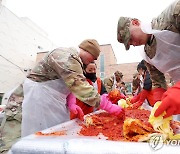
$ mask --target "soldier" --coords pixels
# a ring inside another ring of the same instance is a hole
[[[113,90],[113,89],[118,88],[118,84],[120,84],[122,79],[123,75],[120,71],[116,71],[113,75],[109,77],[104,79],[104,85],[108,93]]]
[[[5,112],[5,116],[1,125],[0,132],[1,138],[0,152],[2,153],[6,153],[17,140],[20,139],[21,135],[21,130],[22,112],[22,108],[23,92],[23,88],[21,83],[15,90],[13,90],[10,96],[6,105]]]
[[[125,84],[126,83],[122,81],[120,84],[120,92],[126,96],[127,96],[127,88]]]
[[[142,86],[141,75],[140,76],[139,72],[136,72],[133,76],[132,87],[132,94],[133,96],[137,96],[140,92],[142,88],[141,84]]]
[[[130,45],[136,46],[145,45],[143,53],[143,57],[147,64],[146,64],[150,73],[152,81],[153,95],[155,101],[162,100],[162,102],[160,106],[155,113],[155,116],[159,116],[163,111],[167,111],[165,117],[168,117],[172,115],[180,114],[180,101],[177,97],[180,92],[180,0],[176,0],[156,18],[152,20],[152,22],[148,24],[145,24],[139,20],[134,18],[124,17],[120,17],[118,24],[117,33],[117,38],[119,42],[125,45],[126,50],[129,50]],[[166,91],[166,83],[164,73],[168,73],[172,78],[177,83]]]
[[[98,107],[105,110],[110,113],[117,114],[121,112],[122,108],[116,105],[114,105],[107,99],[107,95],[100,96],[95,88],[87,82],[85,77],[83,74],[83,64],[87,65],[91,62],[97,59],[100,53],[100,47],[97,41],[93,39],[84,40],[80,45],[78,49],[72,48],[58,48],[46,54],[46,56],[38,63],[27,77],[23,85],[24,94],[24,98],[22,106],[22,137],[53,126],[69,120],[69,113],[67,109],[66,102],[69,101],[68,106],[69,110],[78,114],[82,113],[79,107],[70,99],[74,99],[73,95],[80,100],[90,106]]]

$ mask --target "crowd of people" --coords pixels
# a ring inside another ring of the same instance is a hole
[[[84,115],[100,109],[104,110],[111,114],[117,115],[122,113],[122,107],[112,103],[108,98],[108,93],[117,88],[123,96],[128,97],[126,85],[123,80],[122,70],[116,70],[112,76],[106,78],[102,81],[97,75],[97,68],[96,63],[101,51],[98,41],[94,39],[86,39],[80,43],[78,48],[58,48],[48,52],[45,56],[31,71],[21,86],[17,88],[11,96],[7,105],[6,112],[6,120],[5,124],[1,130],[1,134],[3,137],[4,146],[1,147],[2,150],[8,150],[15,141],[20,138],[67,121],[71,119],[78,118],[82,120]],[[152,108],[157,101],[163,101],[154,114],[156,117],[166,111],[164,118],[174,115],[180,114],[180,102],[178,98],[180,91],[180,60],[179,56],[180,52],[180,0],[173,3],[156,18],[153,19],[151,23],[145,24],[141,21],[135,18],[125,17],[120,17],[118,22],[117,33],[117,40],[125,45],[127,51],[131,45],[136,46],[144,45],[143,60],[137,66],[137,72],[132,78],[133,90],[131,102],[134,108],[139,108],[142,104],[147,104]],[[175,84],[168,88],[165,77],[165,73],[169,73]],[[21,98],[18,102],[16,98]]]

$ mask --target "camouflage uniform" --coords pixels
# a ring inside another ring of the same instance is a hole
[[[48,53],[35,67],[27,77],[32,80],[36,82],[42,82],[50,80],[61,79],[63,79],[68,88],[78,99],[91,106],[95,106],[98,107],[100,102],[100,96],[93,86],[92,86],[87,82],[85,77],[83,74],[83,64],[80,57],[79,56],[77,50],[73,48],[58,48]]]
[[[173,3],[156,18],[152,20],[152,28],[154,29],[163,30],[167,30],[172,31],[178,33],[180,33],[180,1],[178,0]],[[154,88],[159,87],[161,87],[165,89],[167,88],[167,86],[164,74],[162,73],[153,66],[147,63],[146,64],[151,75],[151,78],[153,82],[153,86]],[[155,56],[156,52],[156,40],[153,36],[145,46],[145,51],[148,57],[152,59]]]
[[[43,82],[51,80],[60,79],[58,78],[63,79],[68,87],[79,99],[92,106],[99,106],[100,98],[100,96],[96,90],[87,82],[85,76],[84,78],[82,67],[83,69],[83,65],[81,60],[76,49],[68,48],[58,48],[48,53],[35,67],[27,77],[28,78],[36,82]],[[6,109],[6,118],[7,116],[6,122],[3,128],[2,135],[1,133],[2,139],[2,143],[1,152],[3,151],[7,151],[21,136],[21,131],[22,109],[23,91],[22,84],[11,96]]]
[[[123,75],[121,72],[117,71],[114,73],[114,75],[104,79],[104,85],[106,89],[106,90],[108,93],[114,89],[115,89],[115,85],[114,85],[116,81],[115,77],[116,79],[116,76],[120,78],[120,81],[122,79]]]
[[[132,88],[133,93],[132,91],[133,95],[135,94],[139,94],[141,90],[140,82],[142,81],[138,78],[139,73],[137,73],[133,75]]]
[[[4,125],[1,126],[1,144],[0,151],[1,153],[4,152],[8,151],[11,147],[21,136],[21,129],[22,111],[22,107],[23,93],[23,89],[22,84],[16,88],[11,95],[6,106],[5,112],[5,116],[6,120],[4,124]]]
[[[152,20],[152,29],[163,30],[168,30],[173,32],[180,33],[180,0],[177,0],[173,3],[166,9],[156,18]],[[133,18],[121,17],[121,22],[119,19],[118,28],[118,34],[117,36],[119,42],[124,43],[127,51],[129,48],[128,41],[129,43],[130,35],[129,28],[130,22],[132,19]],[[145,63],[151,76],[152,82],[152,88],[162,88],[166,89],[168,87],[167,86],[164,74],[157,69],[157,68],[153,66],[148,63]],[[156,52],[156,40],[154,36],[152,35],[151,39],[149,40],[148,41],[144,48],[146,55],[151,59],[155,56]]]
[[[83,62],[86,64],[98,58],[100,51],[100,47],[97,41],[93,39],[87,39],[80,43],[79,48],[80,52],[78,54],[78,50],[74,48],[58,48],[54,50],[47,53],[43,58],[32,70],[24,82],[23,86],[24,94],[24,98],[22,106],[22,124],[21,137],[26,136],[36,132],[59,124],[65,122],[69,120],[69,111],[67,105],[67,97],[70,93],[74,94],[76,98],[87,104],[91,106],[99,107],[100,103],[100,96],[95,88],[88,83],[83,73]]]

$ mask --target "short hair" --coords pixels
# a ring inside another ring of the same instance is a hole
[[[125,82],[121,82],[121,84],[125,85]]]
[[[145,65],[145,61],[143,59],[137,66],[137,71],[140,69],[142,69],[146,71],[147,69],[147,67]]]

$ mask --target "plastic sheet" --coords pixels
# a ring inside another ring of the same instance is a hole
[[[152,153],[161,154],[166,154],[180,153],[180,143],[176,146],[172,145],[166,146],[168,145],[163,145],[162,148],[156,151],[151,148],[149,144],[150,143],[134,142],[127,142],[113,141],[109,141],[104,138],[99,139],[99,137],[94,137],[80,136],[76,133],[81,129],[79,125],[80,121],[76,119],[69,121],[42,131],[44,133],[49,133],[55,131],[66,130],[67,134],[68,135],[62,136],[41,136],[31,135],[24,138],[23,138],[14,145],[13,146],[10,151],[9,154],[52,154],[50,153],[57,154],[63,153],[70,154],[120,154],[118,153],[124,154],[122,153],[129,154],[144,154],[144,153],[148,154]]]
[[[0,125],[4,117],[4,113],[0,113]]]

